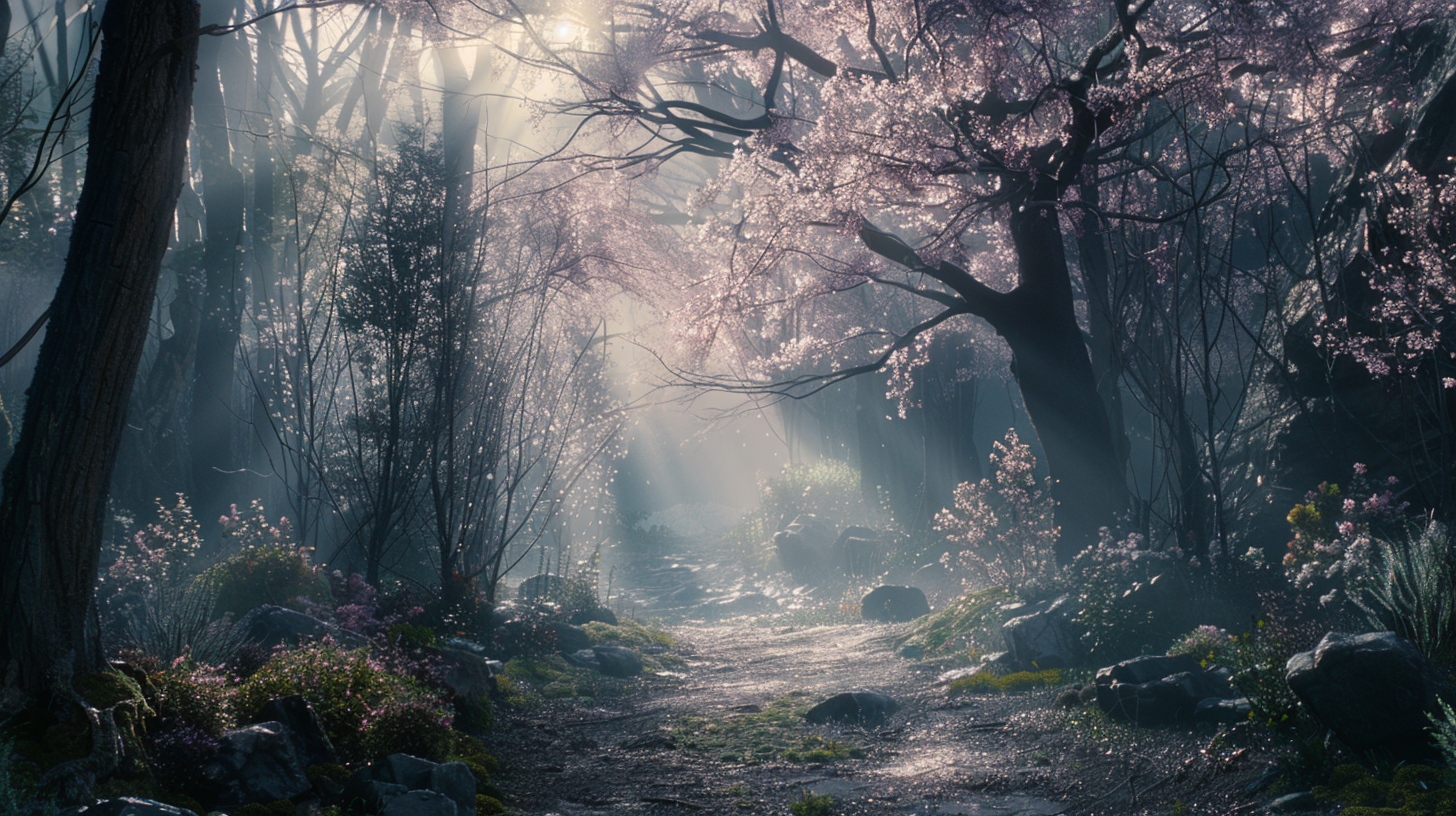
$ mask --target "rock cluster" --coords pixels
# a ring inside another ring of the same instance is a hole
[[[393,754],[354,773],[344,785],[343,799],[361,812],[378,814],[382,816],[475,816],[476,782],[468,767],[460,762],[435,763],[405,754]]]

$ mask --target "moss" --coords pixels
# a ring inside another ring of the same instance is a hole
[[[837,801],[834,797],[827,795],[814,794],[806,790],[800,799],[790,804],[789,809],[791,816],[829,816],[834,812]]]
[[[817,735],[811,735],[801,739],[799,746],[783,751],[782,758],[791,762],[806,764],[823,764],[851,758],[862,758],[866,755],[862,748],[849,743],[843,743],[827,739]]]
[[[657,647],[671,648],[674,639],[668,633],[654,628],[650,628],[630,619],[621,619],[617,625],[613,625],[601,622],[590,622],[582,626],[592,644],[599,645],[612,643],[638,649]]]
[[[792,762],[821,764],[864,755],[862,749],[852,744],[836,742],[814,734],[802,717],[811,705],[806,692],[793,692],[759,711],[738,713],[714,717],[685,717],[671,735],[675,743],[685,750],[710,755],[727,762],[755,764],[779,759]]]
[[[502,814],[506,813],[506,809],[502,802],[497,798],[481,794],[477,794],[476,799],[476,812],[477,816],[490,816],[494,814]]]
[[[987,671],[981,671],[967,677],[962,677],[951,682],[948,688],[948,693],[953,696],[972,693],[987,693],[991,692],[1008,693],[1061,684],[1063,675],[1060,669],[1048,669],[1035,672],[1017,672],[998,677]]]
[[[108,708],[126,702],[131,702],[140,709],[150,712],[143,690],[137,681],[117,671],[104,671],[84,676],[75,682],[76,692],[92,706],[101,709]]]
[[[1001,608],[1015,598],[1006,588],[994,587],[969,593],[947,607],[917,621],[914,629],[900,644],[920,647],[926,659],[943,658],[976,652],[993,642],[1005,615]]]
[[[634,685],[634,680],[609,677],[594,670],[570,665],[559,654],[543,658],[517,657],[507,662],[497,682],[500,689],[502,680],[508,681],[511,691],[502,693],[511,694],[515,699],[506,698],[513,703],[528,704],[532,702],[535,694],[547,699],[617,697],[626,694]]]
[[[306,775],[310,782],[316,782],[322,779],[341,781],[347,779],[350,775],[350,771],[344,766],[337,764],[316,764],[306,767]]]
[[[1442,773],[1436,769],[1419,765],[1406,765],[1396,769],[1388,780],[1374,776],[1361,766],[1349,764],[1336,767],[1331,773],[1327,784],[1313,787],[1316,797],[1322,801],[1343,806],[1343,816],[1443,816],[1456,813],[1456,790],[1444,784]]]

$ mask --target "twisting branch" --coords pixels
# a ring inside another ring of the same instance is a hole
[[[963,299],[965,312],[982,318],[996,326],[1005,320],[1009,294],[999,292],[981,282],[964,269],[946,261],[934,266],[929,265],[905,242],[896,236],[866,223],[861,226],[858,235],[867,248],[879,255],[904,267],[932,278],[948,286]]]
[[[729,393],[766,395],[798,400],[812,396],[836,384],[852,378],[882,370],[895,354],[913,345],[918,338],[951,318],[972,313],[965,304],[957,304],[916,325],[895,340],[885,351],[868,363],[819,374],[809,374],[769,383],[754,383],[735,377],[694,374],[680,371],[676,372],[686,386]]]

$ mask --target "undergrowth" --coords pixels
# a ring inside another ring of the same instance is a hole
[[[1001,607],[1015,600],[1014,594],[1005,587],[994,587],[969,593],[945,608],[919,620],[913,632],[903,641],[903,645],[916,646],[922,649],[924,657],[930,659],[963,656],[986,650],[990,644],[999,642],[1001,624],[1005,616]]]
[[[1360,765],[1346,764],[1335,767],[1326,785],[1314,786],[1315,796],[1323,802],[1342,805],[1341,816],[1437,816],[1456,812],[1456,789],[1444,785],[1441,771],[1423,765],[1406,765],[1398,768],[1387,778],[1376,777]]]

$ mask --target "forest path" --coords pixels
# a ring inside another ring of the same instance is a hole
[[[512,813],[569,816],[630,813],[782,813],[807,790],[837,798],[836,814],[969,814],[973,816],[1050,816],[1064,811],[1062,805],[1014,792],[1052,763],[1023,731],[1012,746],[1006,724],[1021,709],[1045,710],[1052,691],[1012,698],[977,698],[952,706],[926,670],[893,654],[891,641],[906,630],[898,625],[860,624],[801,628],[722,624],[672,627],[687,666],[683,672],[641,681],[639,690],[621,699],[568,703],[503,726],[491,740],[501,760]],[[760,721],[759,713],[792,694],[791,703],[801,709],[842,691],[877,691],[895,698],[902,709],[880,727],[811,726],[795,718],[780,719],[777,732],[859,746],[865,755],[822,765],[795,763],[775,757],[754,765],[723,758],[723,748],[693,748],[694,740],[727,724]]]

